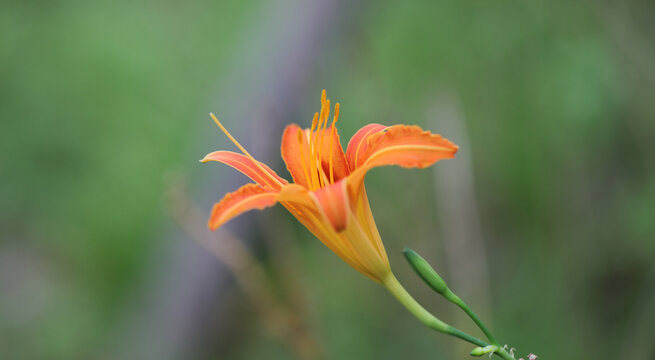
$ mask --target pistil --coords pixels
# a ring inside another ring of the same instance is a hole
[[[255,159],[226,129],[213,113],[210,113],[210,116],[212,119],[223,132],[245,156],[249,158],[262,172],[266,176],[270,179],[272,179],[275,183],[281,187],[285,185],[273,176],[262,166],[260,162]]]

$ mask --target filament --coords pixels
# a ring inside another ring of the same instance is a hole
[[[317,146],[318,144],[317,151],[317,164],[319,173],[323,173],[322,161],[323,147],[323,143],[325,131],[327,124],[330,111],[330,101],[329,99],[325,101],[326,111],[321,115],[323,115],[321,120],[319,120],[319,125],[317,129]],[[325,186],[328,181],[323,181],[320,186]],[[320,179],[322,180],[325,178],[321,175]],[[327,178],[324,179],[327,180]]]
[[[316,173],[316,169],[315,158],[316,157],[314,144],[312,135],[316,126],[320,120],[319,114],[315,113],[312,123],[312,126],[309,133],[309,137],[310,159],[310,172],[312,183],[311,181],[311,185],[312,190],[316,188],[320,185],[318,177]]]
[[[271,179],[280,186],[284,186],[284,184],[270,174],[269,171],[264,168],[261,163],[254,158],[226,129],[213,113],[210,113],[210,116],[212,119],[223,132],[242,152],[246,156],[270,179]]]
[[[331,127],[330,141],[329,156],[329,169],[330,183],[334,183],[333,168],[333,155],[334,137],[336,130],[336,122],[338,121],[340,105],[339,103],[335,103],[335,111],[333,121]]]
[[[298,129],[298,140],[300,147],[300,151],[299,149],[301,160],[302,168],[304,173],[307,180],[308,185],[310,184],[311,180],[307,169],[305,155],[302,137],[304,132],[300,129]]]

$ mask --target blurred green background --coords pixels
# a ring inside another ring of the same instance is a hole
[[[366,189],[395,272],[411,293],[443,319],[474,333],[475,329],[453,307],[428,290],[405,264],[400,250],[410,246],[430,260],[457,293],[486,319],[502,342],[545,359],[655,359],[655,101],[655,6],[649,1],[413,1],[133,1],[5,1],[0,3],[0,237],[0,359],[298,359],[288,337],[311,338],[309,359],[464,359],[472,347],[424,328],[378,286],[346,266],[280,208],[245,215],[225,228],[256,258],[272,294],[303,325],[286,334],[262,325],[267,315],[257,311],[232,270],[193,240],[203,236],[220,244],[227,232],[210,235],[203,225],[213,203],[247,179],[226,166],[197,163],[209,151],[234,148],[206,116],[214,111],[253,154],[288,178],[279,156],[279,140],[285,123],[309,125],[323,87],[341,106],[340,130],[343,144],[358,128],[370,122],[415,124],[442,134],[461,146],[457,157],[426,170],[379,169],[369,173]],[[198,204],[194,217],[179,209]]]

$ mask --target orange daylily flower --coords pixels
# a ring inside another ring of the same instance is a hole
[[[254,159],[225,128],[212,113],[211,117],[242,153],[219,151],[208,154],[201,162],[216,161],[226,164],[242,172],[254,181],[227,195],[213,207],[209,221],[209,228],[215,230],[231,219],[248,210],[265,208],[280,203],[330,249],[353,268],[372,279],[382,283],[391,272],[386,252],[373,218],[363,182],[367,172],[376,166],[395,165],[408,168],[425,168],[442,159],[453,158],[458,148],[455,144],[439,135],[425,131],[417,126],[369,124],[360,129],[351,139],[344,154],[335,125],[339,116],[339,102],[335,106],[333,119],[329,127],[330,103],[323,89],[321,100],[321,112],[315,114],[310,129],[303,129],[294,124],[287,125],[282,137],[281,154],[295,183],[290,183],[278,175],[266,165]]]

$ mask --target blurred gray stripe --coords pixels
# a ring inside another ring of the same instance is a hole
[[[338,0],[295,1],[265,2],[258,16],[241,36],[241,48],[235,51],[230,76],[219,80],[219,88],[203,119],[207,124],[193,146],[199,160],[208,150],[218,150],[217,144],[227,144],[226,139],[210,121],[207,114],[214,111],[241,143],[259,159],[279,170],[279,142],[283,126],[290,120],[284,115],[296,110],[297,99],[304,99],[304,90],[320,55],[321,42],[335,19]],[[186,238],[167,238],[170,231],[164,231],[160,250],[153,254],[148,278],[131,311],[125,314],[125,320],[109,354],[99,358],[188,359],[198,350],[191,351],[203,329],[198,325],[207,323],[206,318],[216,313],[216,299],[228,283],[229,278],[213,256]],[[209,211],[211,203],[218,200],[223,193],[234,190],[247,181],[240,175],[228,176],[208,166],[202,175],[207,180],[197,188],[201,206]],[[252,224],[235,220],[230,228],[238,237],[247,238]],[[211,126],[212,133],[205,131]]]

